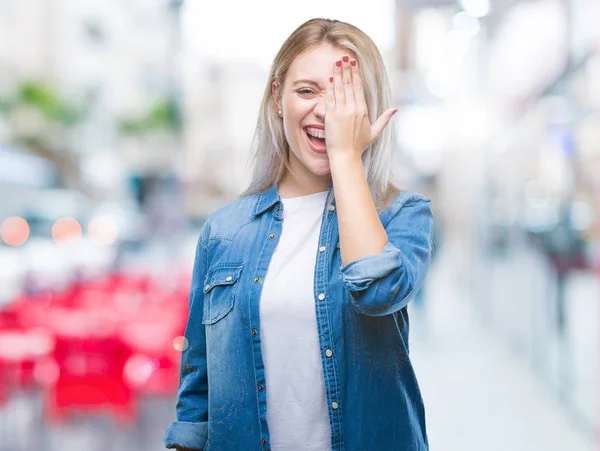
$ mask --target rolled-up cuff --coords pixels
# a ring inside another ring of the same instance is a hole
[[[381,253],[364,257],[349,263],[341,268],[341,273],[342,279],[346,287],[351,291],[362,291],[366,289],[376,280],[384,277],[402,266],[401,252],[392,243],[388,241]]]
[[[164,443],[167,448],[172,449],[176,447],[192,449],[193,450],[204,450],[208,436],[208,422],[175,422],[170,425],[165,434]]]

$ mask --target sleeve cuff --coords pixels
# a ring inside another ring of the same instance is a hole
[[[170,425],[165,434],[164,443],[167,449],[172,449],[176,447],[193,449],[194,450],[203,450],[206,444],[208,436],[208,422],[175,422]]]
[[[341,277],[346,287],[351,291],[362,291],[366,289],[376,280],[384,277],[402,266],[401,252],[392,243],[388,241],[381,253],[364,257],[349,263],[341,268]]]

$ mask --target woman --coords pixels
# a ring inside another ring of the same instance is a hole
[[[415,193],[400,193],[392,184],[393,131],[387,126],[396,109],[385,109],[390,101],[389,87],[380,53],[370,38],[354,26],[334,20],[313,19],[300,26],[284,43],[272,65],[254,140],[254,171],[250,188],[236,201],[213,213],[203,228],[198,242],[185,335],[189,344],[183,352],[176,421],[168,429],[164,441],[168,448],[228,451],[366,451],[420,451],[428,449],[422,399],[408,354],[408,301],[421,286],[430,262],[432,219],[429,200]]]

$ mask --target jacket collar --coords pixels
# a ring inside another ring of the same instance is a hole
[[[279,192],[278,194],[277,184],[274,184],[265,190],[261,192],[256,203],[254,211],[255,216],[259,215],[270,208],[275,204],[280,201]]]

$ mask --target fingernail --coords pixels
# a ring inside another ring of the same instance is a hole
[[[357,62],[356,60],[352,60],[351,63],[352,66],[356,66]]]
[[[329,77],[329,81],[332,82],[333,82],[333,77]]]
[[[336,66],[340,67],[341,65],[341,61],[336,61]]]
[[[349,58],[348,56],[343,56],[342,60],[345,62],[348,62]]]

